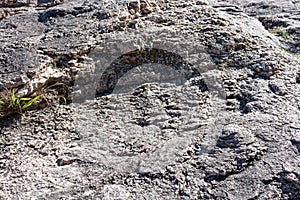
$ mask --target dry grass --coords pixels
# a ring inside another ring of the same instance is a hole
[[[14,114],[22,114],[27,110],[31,109],[34,105],[38,103],[40,98],[40,95],[36,95],[30,94],[31,95],[20,96],[15,93],[14,89],[9,90],[5,89],[0,95],[0,118],[8,116]]]

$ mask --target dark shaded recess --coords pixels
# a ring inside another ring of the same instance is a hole
[[[211,174],[208,172],[205,173],[204,181],[209,182],[216,180],[214,181],[220,182],[225,180],[232,175],[238,174],[241,172],[254,165],[256,161],[260,160],[263,155],[266,152],[259,152],[258,154],[254,155],[247,155],[247,157],[237,157],[234,159],[236,164],[234,164],[234,169],[232,169],[229,171],[223,172],[216,174]],[[235,149],[236,153],[240,153],[244,151],[243,149]]]
[[[1,118],[0,119],[0,135],[2,134],[2,130],[3,128],[13,126],[18,125],[18,124],[20,121],[22,116],[19,114],[15,114]]]
[[[283,171],[278,174],[279,176],[279,178],[277,178],[277,181],[281,184],[280,187],[282,191],[282,199],[286,199],[286,197],[291,200],[299,200],[300,198],[300,175],[292,172]]]
[[[63,17],[68,13],[64,10],[54,9],[53,10],[49,10],[40,14],[38,18],[38,21],[44,23],[48,22],[51,18],[62,17]]]
[[[293,146],[297,149],[298,153],[300,153],[300,141],[292,139],[291,142]]]
[[[289,25],[287,21],[284,21],[276,18],[272,18],[263,16],[261,17],[258,18],[258,19],[267,30],[268,30],[278,27],[288,27]]]
[[[254,159],[249,159],[251,160],[246,161],[246,165],[245,167],[245,162],[241,160],[237,159],[236,160],[238,164],[236,165],[238,165],[237,169],[230,171],[227,172],[223,174],[216,174],[212,175],[212,174],[206,172],[206,175],[204,179],[205,182],[210,182],[215,181],[220,182],[225,180],[232,175],[238,174],[246,168],[252,165],[253,165],[253,163]]]
[[[296,76],[296,83],[300,84],[300,72],[298,72]]]
[[[171,98],[170,94],[163,94],[158,97],[164,104],[169,105],[170,102],[169,101],[170,96]]]
[[[92,164],[92,163],[88,161],[84,161],[79,159],[66,159],[58,158],[56,162],[57,166],[61,166],[70,165],[75,162],[77,162],[79,164]]]
[[[77,15],[90,12],[94,10],[92,7],[78,6],[79,7],[74,7],[71,13],[73,16],[77,16]]]
[[[229,172],[228,172],[224,174],[222,174],[212,175],[206,172],[206,176],[204,177],[204,181],[209,183],[213,181],[215,181],[219,182],[223,181],[227,178],[232,175],[237,174],[240,172],[238,171],[239,172],[231,171]]]
[[[262,179],[261,182],[265,185],[269,185],[273,183],[274,182],[274,178],[270,179]]]
[[[7,7],[14,8],[26,6],[29,6],[29,3],[23,2],[11,1],[7,1],[9,2],[1,2],[1,7]],[[4,0],[0,0],[2,1]]]
[[[246,104],[249,102],[245,101],[245,99],[238,98],[237,100],[240,102],[239,110],[240,110],[242,114],[246,114],[250,112],[246,105]]]
[[[128,10],[133,10],[137,11],[137,10],[139,7],[139,2],[129,2],[128,5]]]
[[[52,3],[55,1],[53,0],[38,0],[37,3],[39,5]]]
[[[93,17],[95,17],[99,20],[101,20],[108,19],[110,16],[110,14],[106,12],[102,11],[98,12],[97,12],[93,14]]]
[[[72,161],[60,159],[59,159],[56,161],[58,167],[59,166],[63,166],[72,164],[74,162],[72,159]]]
[[[254,162],[259,159],[258,156],[252,156],[246,159],[236,158],[235,160],[237,164],[236,163],[236,168],[230,171],[228,171],[224,173],[215,174],[211,174],[206,172],[206,176],[204,177],[204,181],[206,182],[210,182],[215,181],[220,182],[225,180],[232,175],[238,174],[246,169],[251,166],[253,166]]]
[[[150,125],[150,121],[149,123],[146,118],[136,118],[135,121],[136,124],[142,127],[144,127]]]
[[[240,143],[238,140],[238,137],[236,132],[231,132],[229,133],[224,130],[222,132],[222,136],[219,137],[217,141],[217,147],[222,148],[236,148],[242,145]]]
[[[250,95],[243,92],[240,92],[240,93],[236,95],[228,96],[225,98],[230,99],[235,99],[239,101],[239,109],[242,114],[246,114],[250,112],[250,110],[246,107],[247,103],[252,102],[254,101],[253,97]]]
[[[142,173],[138,171],[137,170],[137,174],[140,179],[144,179],[146,178],[151,180],[152,181],[156,179],[162,179],[166,176],[162,173],[152,173],[150,172]],[[125,185],[127,181],[125,179]]]
[[[191,85],[196,86],[200,89],[201,92],[209,91],[209,89],[204,80],[204,79],[197,80],[193,79],[192,81],[191,79]]]
[[[277,95],[284,96],[286,94],[285,91],[281,90],[278,85],[271,83],[273,84],[270,84],[268,85],[270,89],[273,93]]]
[[[37,2],[37,6],[42,7],[48,7],[46,8],[50,7],[53,7],[60,4],[64,2],[64,0],[38,0]]]
[[[68,13],[69,14],[76,17],[77,15],[91,12],[98,8],[96,8],[92,5],[88,6],[80,6],[72,7],[74,8],[70,11],[59,9],[55,9],[47,10],[40,14],[38,18],[38,21],[44,23],[48,22],[51,18],[65,17]],[[99,11],[94,13],[91,15],[99,20],[108,19],[110,16],[110,14],[103,11]]]
[[[96,97],[112,93],[112,92],[116,85],[119,79],[129,71],[134,68],[144,64],[153,63],[161,64],[171,68],[183,74],[186,79],[189,79],[195,77],[200,76],[200,72],[189,63],[185,62],[183,58],[179,55],[165,50],[153,48],[148,48],[141,50],[135,50],[122,55],[115,60],[111,64],[103,73],[99,81],[101,88],[97,88]],[[205,83],[200,81],[201,82],[195,83],[195,85],[199,84],[201,86],[201,90],[205,90],[207,87]]]
[[[180,112],[176,112],[171,110],[166,109],[166,113],[173,118],[175,117],[179,118],[181,115],[181,113]]]

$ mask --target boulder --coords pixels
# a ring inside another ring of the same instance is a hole
[[[57,85],[64,85],[68,88],[64,94],[71,101],[63,101],[39,110],[27,111],[22,117],[10,116],[0,120],[0,196],[5,199],[70,199],[265,199],[298,199],[300,183],[299,154],[300,106],[299,61],[294,55],[282,50],[280,40],[266,29],[265,24],[249,14],[245,6],[225,5],[217,1],[151,0],[98,1],[72,0],[47,8],[30,10],[4,18],[0,21],[1,43],[0,60],[1,88],[18,88],[27,93],[41,87],[55,90]]]

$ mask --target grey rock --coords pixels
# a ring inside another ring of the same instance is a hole
[[[42,86],[47,89],[44,95],[52,102],[62,94],[65,100],[43,109],[28,111],[22,116],[11,116],[0,119],[0,197],[4,199],[209,199],[299,199],[299,152],[300,108],[299,60],[290,54],[281,50],[279,40],[268,31],[266,25],[254,17],[248,16],[257,5],[244,1],[243,7],[212,1],[95,1],[76,0],[62,2],[56,5],[40,7],[35,4],[25,11],[7,16],[0,21],[1,43],[0,60],[1,88],[19,87],[23,91],[29,92]],[[278,15],[288,11],[271,8]],[[254,15],[261,18],[261,11]],[[51,1],[38,1],[43,4]]]
[[[280,41],[283,48],[292,53],[299,55],[300,48],[299,43],[299,28],[300,24],[299,22],[300,2],[291,0],[279,0],[275,1],[269,0],[265,1],[255,0],[229,0],[221,1],[217,0],[209,2],[213,5],[229,13],[233,14],[237,12],[237,10],[244,10],[247,14],[251,16],[255,16],[264,26],[268,30],[276,36]]]

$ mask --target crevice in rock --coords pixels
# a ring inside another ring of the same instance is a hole
[[[45,12],[40,14],[38,20],[40,22],[44,23],[48,22],[51,18],[63,17],[68,13],[64,10],[54,9],[46,11]]]
[[[300,84],[300,73],[299,71],[296,75],[296,83]]]
[[[204,179],[206,182],[210,182],[215,181],[220,182],[224,181],[229,177],[233,175],[236,175],[248,169],[249,167],[254,165],[256,161],[260,160],[259,155],[255,155],[254,157],[251,157],[247,160],[243,160],[237,159],[237,164],[238,164],[236,169],[222,173],[213,174],[206,172],[206,177],[205,175]]]
[[[0,3],[0,7],[8,7],[15,8],[19,7],[28,6],[30,5],[30,0],[27,0],[27,2],[14,1],[8,0],[2,0]]]
[[[108,68],[103,72],[99,82],[97,90],[95,95],[100,95],[103,93],[111,93],[115,87],[119,79],[124,75],[130,70],[134,68],[143,64],[151,63],[155,63],[162,64],[175,70],[183,74],[187,80],[188,79],[201,75],[199,71],[194,67],[189,63],[188,63],[180,56],[174,53],[165,50],[159,49],[147,49],[142,50],[138,50],[132,51],[121,56],[114,61],[112,63],[109,68]]]
[[[299,174],[293,172],[283,171],[278,174],[279,175],[279,179],[278,177],[277,180],[281,185],[280,187],[282,191],[282,198],[286,198],[287,197],[290,199],[300,199],[300,178]]]
[[[297,153],[299,154],[300,152],[300,141],[293,139],[292,138],[291,142],[293,146],[297,149]]]

